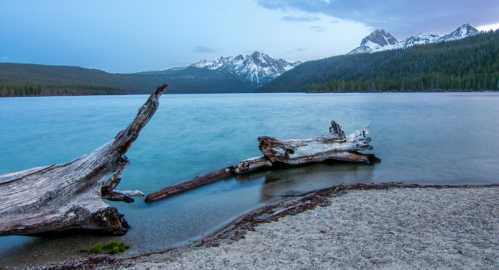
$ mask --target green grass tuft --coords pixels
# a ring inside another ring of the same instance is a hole
[[[112,241],[106,244],[100,243],[95,244],[92,248],[90,248],[87,252],[95,254],[109,254],[114,255],[122,253],[129,249],[129,246],[128,246],[121,241]]]

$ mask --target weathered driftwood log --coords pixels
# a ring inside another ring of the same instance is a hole
[[[327,135],[312,139],[307,139],[281,140],[271,137],[258,137],[259,147],[264,156],[245,160],[234,166],[230,166],[220,170],[196,177],[192,180],[168,187],[156,192],[146,195],[145,202],[152,202],[170,197],[233,176],[247,174],[262,170],[294,166],[299,166],[314,163],[331,161],[370,164],[379,160],[373,154],[362,154],[360,151],[372,149],[369,144],[371,140],[366,129],[355,132],[349,136],[346,136],[340,125],[332,121]]]
[[[118,235],[126,233],[128,226],[126,221],[116,208],[110,206],[102,199],[118,200],[128,202],[134,201],[129,195],[137,195],[137,192],[119,192],[115,190],[121,180],[122,174],[128,162],[125,154],[131,145],[137,138],[141,129],[146,125],[158,108],[160,96],[167,86],[163,84],[154,92],[140,109],[135,118],[127,128],[118,133],[110,143],[106,144],[87,155],[65,164],[46,166],[8,174],[0,176],[0,235],[39,235],[75,231],[91,231]]]
[[[358,151],[369,150],[372,148],[369,144],[371,140],[366,129],[359,130],[346,137],[344,132],[336,122],[332,121],[329,134],[328,135],[312,139],[305,139],[281,140],[271,137],[259,137],[259,147],[265,158],[275,165],[295,166],[299,165],[329,161],[335,161],[370,164],[375,160],[374,156],[362,154]]]

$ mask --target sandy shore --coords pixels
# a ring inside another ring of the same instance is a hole
[[[483,188],[405,188],[366,190],[351,190],[346,193],[327,195],[328,206],[322,201],[318,203],[324,206],[293,215],[285,215],[276,222],[258,224],[253,227],[245,227],[248,231],[241,240],[233,234],[222,233],[225,237],[217,236],[218,241],[209,240],[200,246],[173,250],[168,252],[121,261],[114,265],[100,265],[101,270],[111,268],[120,269],[499,269],[499,187]],[[233,227],[230,231],[238,231],[236,235],[242,233]]]

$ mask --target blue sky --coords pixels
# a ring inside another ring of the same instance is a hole
[[[430,31],[443,32],[452,30],[461,24],[470,22],[475,25],[491,25],[499,22],[499,0],[458,1],[442,0],[437,1],[379,0],[197,0],[168,1],[152,0],[147,1],[129,0],[89,0],[85,1],[67,0],[0,0],[0,62],[8,62],[71,65],[102,69],[112,72],[130,72],[161,69],[187,65],[202,59],[211,59],[221,55],[234,55],[259,50],[276,57],[302,61],[321,58],[345,53],[357,46],[361,39],[376,28],[384,28],[399,37]]]

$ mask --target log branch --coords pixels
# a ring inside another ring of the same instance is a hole
[[[156,111],[159,105],[159,98],[168,85],[162,85],[153,92],[127,128],[119,132],[111,142],[99,148],[87,155],[65,164],[46,166],[8,174],[0,176],[0,235],[40,235],[76,231],[87,231],[118,235],[126,233],[128,225],[123,216],[114,208],[109,206],[103,199],[119,200],[129,202],[134,201],[129,194],[115,191],[121,180],[122,174],[129,161],[125,155],[132,144],[138,137],[141,130],[148,122]]]

